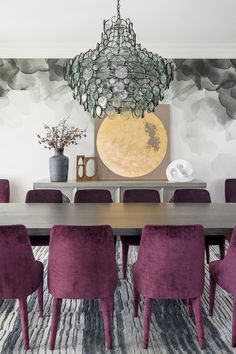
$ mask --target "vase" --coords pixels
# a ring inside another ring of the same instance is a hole
[[[66,182],[68,178],[68,174],[69,160],[63,153],[64,152],[64,148],[55,148],[55,155],[50,157],[49,161],[50,177],[50,181],[53,182]]]

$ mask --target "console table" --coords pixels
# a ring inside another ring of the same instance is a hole
[[[74,180],[70,180],[66,182],[51,182],[48,180],[40,180],[33,183],[33,189],[58,189],[62,191],[72,202],[75,191],[79,189],[110,189],[113,199],[113,201],[118,202],[122,201],[123,194],[126,189],[154,189],[159,190],[162,202],[168,202],[176,189],[201,188],[206,188],[206,183],[202,181],[198,180],[194,180],[190,182],[170,182],[166,180],[102,180],[82,182],[77,182]]]

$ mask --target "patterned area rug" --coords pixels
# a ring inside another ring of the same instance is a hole
[[[186,313],[186,307],[183,301],[155,301],[152,315],[149,346],[148,350],[142,350],[143,323],[142,319],[143,309],[143,304],[141,300],[139,318],[133,319],[132,296],[132,284],[129,270],[127,282],[121,279],[120,243],[117,241],[117,260],[120,278],[115,296],[115,311],[113,325],[113,349],[108,353],[137,354],[144,353],[148,354],[201,353],[217,354],[222,353],[234,353],[231,344],[231,326],[232,304],[231,296],[217,288],[215,312],[213,318],[208,317],[208,305],[209,283],[208,268],[206,264],[206,277],[204,294],[202,299],[205,334],[207,346],[203,352],[199,350],[194,322]],[[67,300],[63,302],[59,326],[54,353],[99,354],[106,353],[102,317],[98,301]],[[34,252],[36,259],[43,261],[45,267],[44,316],[43,320],[38,318],[37,299],[35,294],[28,298],[29,324],[30,343],[31,349],[26,353],[52,353],[48,348],[49,338],[51,307],[51,297],[47,289],[47,247],[34,247]],[[0,301],[0,350],[2,354],[13,353],[25,353],[22,342],[21,327],[18,309],[18,303],[14,301]],[[129,256],[130,265],[136,258],[136,248],[132,247]],[[218,248],[212,248],[211,255],[212,259],[218,259]]]

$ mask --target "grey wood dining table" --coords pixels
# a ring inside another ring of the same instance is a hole
[[[0,206],[0,225],[19,224],[24,224],[33,238],[42,235],[49,235],[51,227],[55,224],[76,225],[96,225],[109,224],[113,229],[115,235],[134,235],[141,232],[144,225],[149,224],[170,224],[175,225],[202,224],[206,235],[223,235],[230,236],[233,228],[236,224],[236,203],[198,203],[192,204],[158,203],[105,203],[73,204],[67,203],[63,204],[11,203],[2,203]]]

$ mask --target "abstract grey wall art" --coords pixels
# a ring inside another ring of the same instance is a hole
[[[92,157],[94,153],[94,121],[73,98],[72,92],[63,76],[63,66],[66,59],[19,59],[0,59],[0,149],[1,177],[16,179],[13,201],[23,201],[25,191],[31,187],[33,182],[41,178],[48,178],[48,160],[50,152],[42,150],[35,137],[45,123],[51,125],[66,117],[70,117],[72,124],[88,129],[87,139],[82,142],[76,149],[71,148],[66,151],[72,162],[69,174],[70,179],[75,179],[75,170],[73,162],[77,154],[84,154]],[[192,163],[196,178],[207,182],[207,187],[212,194],[212,201],[224,201],[224,178],[236,177],[236,59],[227,58],[221,59],[175,59],[176,70],[175,78],[165,96],[164,104],[169,104],[171,108],[170,132],[171,160],[178,159],[186,159]],[[24,159],[18,159],[18,151],[23,155]]]

